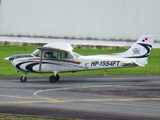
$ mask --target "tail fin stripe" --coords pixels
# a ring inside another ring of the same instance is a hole
[[[152,48],[152,45],[149,45],[149,44],[142,44],[142,43],[137,43],[145,48],[146,48],[147,51],[147,53],[143,55],[146,55],[150,53],[150,48]],[[149,48],[149,47],[151,47]]]
[[[146,58],[150,55],[145,55],[141,56],[137,56],[127,57],[124,58]]]
[[[152,45],[140,43],[136,43],[144,47],[145,49],[146,47],[147,52],[142,56],[135,56],[125,57],[128,58],[144,58],[148,57],[150,52],[150,48],[152,48]]]

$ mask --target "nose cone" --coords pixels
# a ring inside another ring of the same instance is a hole
[[[4,58],[4,60],[10,61],[11,59],[11,57],[8,57]]]

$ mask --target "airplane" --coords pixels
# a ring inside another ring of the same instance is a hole
[[[39,47],[31,54],[25,54],[15,55],[4,58],[6,60],[10,61],[17,71],[25,73],[24,74],[20,79],[21,82],[25,82],[28,80],[26,76],[28,72],[43,73],[52,73],[54,74],[49,77],[49,82],[53,83],[57,82],[60,78],[59,74],[57,73],[64,72],[71,72],[82,71],[91,70],[104,69],[104,70],[112,68],[124,68],[129,67],[140,66],[144,67],[148,62],[147,60],[151,51],[152,46],[154,41],[156,37],[156,35],[152,35],[144,34],[126,51],[121,53],[108,54],[90,55],[86,55],[88,56],[81,55],[73,51],[73,47],[69,44],[57,42],[48,43],[43,46]]]

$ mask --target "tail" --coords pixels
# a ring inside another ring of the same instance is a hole
[[[156,37],[156,35],[149,35],[145,34],[141,36],[136,42],[137,43],[135,43],[125,52],[120,54],[124,57],[127,58],[135,58],[134,61],[134,63],[140,66],[143,66],[147,64],[148,63],[147,59],[148,61],[149,54],[150,54],[153,43]],[[136,62],[135,60],[136,58]]]

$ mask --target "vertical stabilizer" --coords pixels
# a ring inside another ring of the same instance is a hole
[[[156,37],[156,35],[150,35],[144,34],[136,41],[137,42],[133,44],[126,52],[122,53],[122,56],[126,58],[137,58],[137,62],[143,65],[147,64],[147,60],[149,55],[154,41]]]

